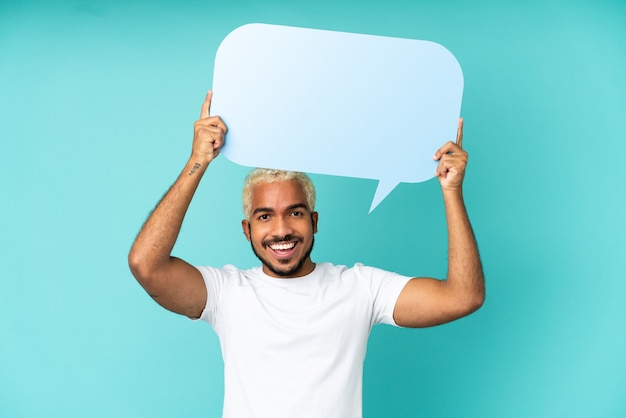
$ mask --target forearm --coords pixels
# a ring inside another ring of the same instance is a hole
[[[129,256],[129,263],[133,272],[136,276],[148,276],[152,271],[156,271],[160,268],[167,265],[171,260],[171,253],[180,231],[184,217],[202,177],[208,166],[208,161],[192,156],[188,161],[180,175],[158,204],[141,229],[131,249]]]
[[[463,303],[467,303],[472,311],[481,306],[484,300],[485,292],[484,278],[477,244],[464,203],[462,188],[451,190],[443,190],[443,194],[446,213],[448,232],[448,265],[447,284]]]
[[[456,143],[448,142],[435,153],[434,160],[439,161],[435,174],[439,179],[442,188],[448,231],[448,271],[446,280],[439,280],[432,278],[415,278],[407,283],[397,300],[394,312],[394,319],[398,325],[410,327],[421,327],[437,325],[463,317],[477,310],[484,303],[485,289],[482,267],[476,242],[464,203],[462,187],[468,155],[462,148],[463,128],[463,120],[460,118]]]

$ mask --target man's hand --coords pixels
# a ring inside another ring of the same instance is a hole
[[[440,162],[435,173],[439,180],[443,190],[461,190],[468,158],[467,152],[462,149],[463,125],[463,118],[459,119],[456,143],[450,141],[440,148],[435,154],[433,159]]]
[[[210,109],[213,91],[209,90],[201,109],[200,119],[194,123],[194,136],[192,152],[192,156],[196,159],[208,163],[218,156],[221,148],[224,143],[224,138],[228,128],[219,116],[210,116]]]

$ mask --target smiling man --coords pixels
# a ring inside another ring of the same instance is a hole
[[[244,203],[244,213],[247,217],[242,222],[243,231],[249,241],[255,254],[262,263],[265,274],[288,278],[303,276],[312,272],[315,266],[310,258],[314,240],[313,234],[317,232],[317,212],[313,212],[315,193],[313,186],[308,177],[301,173],[257,169],[248,176],[245,183],[242,199]]]
[[[469,314],[479,308],[484,300],[484,279],[477,247],[463,201],[462,185],[468,155],[462,148],[462,120],[456,142],[445,143],[433,157],[439,161],[436,173],[441,184],[448,228],[448,273],[445,280],[422,277],[410,277],[358,264],[351,267],[313,262],[311,258],[319,216],[315,209],[315,188],[304,173],[255,168],[246,178],[242,196],[244,217],[241,228],[261,263],[260,267],[243,271],[229,264],[221,268],[205,266],[195,267],[171,255],[186,212],[203,175],[222,147],[227,128],[220,117],[209,115],[212,92],[208,93],[195,127],[192,154],[181,174],[159,203],[140,231],[129,254],[129,265],[134,276],[155,301],[171,311],[208,322],[219,337],[224,362],[225,390],[223,416],[235,418],[258,417],[287,418],[344,418],[361,417],[362,375],[367,341],[372,326],[380,323],[406,327],[426,327],[448,322]]]

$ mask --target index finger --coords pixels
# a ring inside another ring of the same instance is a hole
[[[201,109],[201,113],[200,118],[206,118],[210,116],[210,109],[213,91],[212,93],[212,90],[209,90],[203,103]]]
[[[462,148],[463,130],[463,118],[459,118],[458,127],[457,133],[456,142],[457,145]]]

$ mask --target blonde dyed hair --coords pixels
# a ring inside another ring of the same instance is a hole
[[[314,186],[310,178],[304,173],[300,172],[261,168],[256,168],[249,173],[245,179],[242,194],[242,205],[243,213],[246,219],[250,220],[252,209],[252,192],[255,186],[261,183],[267,183],[287,181],[295,181],[301,186],[305,196],[307,206],[309,211],[313,212],[315,208],[316,198],[316,194]]]

